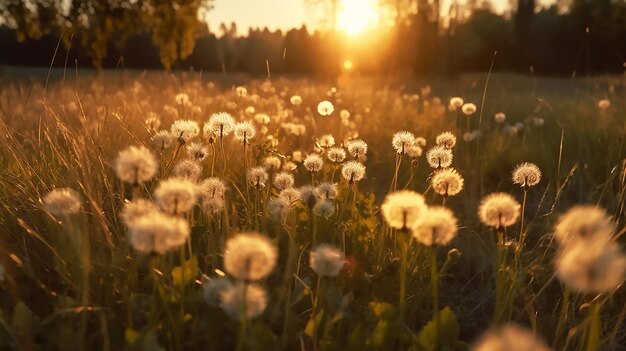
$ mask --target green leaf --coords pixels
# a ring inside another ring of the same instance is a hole
[[[439,345],[447,345],[454,344],[458,339],[460,332],[460,328],[456,316],[449,306],[447,306],[438,312],[439,320]],[[430,320],[419,333],[418,338],[420,345],[427,350],[436,350],[438,345],[437,344],[435,332],[435,320]]]
[[[393,318],[396,314],[396,310],[393,305],[385,302],[370,302],[369,307],[376,317],[380,319],[386,319],[388,320]]]
[[[315,333],[319,333],[320,331],[320,325],[322,321],[324,315],[324,311],[322,310],[316,315],[311,317],[307,323],[305,330],[306,335],[307,335],[313,338],[314,334]]]
[[[174,284],[178,286],[182,285],[186,285],[195,280],[199,270],[198,267],[198,262],[196,257],[192,257],[190,260],[183,262],[182,266],[177,266],[172,269],[172,275]]]

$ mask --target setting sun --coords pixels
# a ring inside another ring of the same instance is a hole
[[[341,0],[340,5],[340,9],[337,20],[337,27],[341,30],[350,35],[356,35],[364,31],[368,27],[378,21],[378,16],[374,2],[376,0]]]

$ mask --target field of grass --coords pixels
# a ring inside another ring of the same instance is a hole
[[[3,67],[0,71],[0,349],[26,350],[234,350],[621,350],[626,343],[626,297],[623,286],[625,259],[619,248],[626,221],[626,79],[622,77],[577,78],[569,80],[500,74],[475,74],[432,82],[340,76],[335,82],[280,78],[268,80],[201,74],[118,71],[99,74],[55,71],[47,81],[47,72]],[[495,218],[514,217],[511,224],[494,225],[477,214],[483,198],[494,192],[509,193],[521,207],[503,200]],[[447,197],[437,193],[436,175],[454,169],[464,179],[461,192]],[[512,171],[523,162],[535,163],[542,173],[538,184],[513,184]],[[451,166],[440,169],[426,158],[439,152],[453,154]],[[447,130],[456,136],[456,145],[436,148],[436,137]],[[474,114],[448,105],[453,96],[477,105]],[[341,162],[330,161],[331,141],[348,155]],[[228,112],[239,124],[219,123],[218,112]],[[594,205],[566,218],[561,215],[576,205]],[[318,104],[328,100],[334,111],[325,117]],[[366,154],[353,143],[359,139],[367,144]],[[494,116],[501,111],[507,116],[499,123]],[[404,190],[404,199],[387,196]]]

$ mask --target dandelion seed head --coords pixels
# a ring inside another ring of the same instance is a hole
[[[319,184],[316,190],[317,194],[319,194],[320,198],[322,199],[326,199],[331,200],[336,198],[338,194],[338,189],[336,184],[334,183],[328,182],[324,182],[320,184]]]
[[[270,172],[275,172],[281,169],[281,160],[279,157],[273,156],[267,156],[263,161],[263,166]]]
[[[409,147],[407,151],[407,155],[412,158],[419,158],[423,153],[423,151],[421,147],[417,145],[414,144]]]
[[[327,152],[327,158],[332,162],[336,163],[340,163],[344,161],[346,157],[346,151],[341,147],[331,147]]]
[[[237,86],[235,89],[236,95],[239,97],[243,97],[247,95],[247,93],[248,93],[246,88],[242,86]]]
[[[416,145],[422,148],[426,146],[426,139],[423,137],[417,137],[416,136],[414,145]]]
[[[449,132],[443,132],[436,137],[436,144],[445,148],[450,149],[454,148],[456,144],[456,137],[453,133]]]
[[[205,160],[209,153],[209,151],[208,147],[203,144],[199,142],[191,142],[186,148],[188,158],[189,157],[195,159],[195,160],[200,162],[204,160]]]
[[[160,182],[154,193],[155,202],[157,203],[162,210],[170,214],[181,214],[187,212],[195,205],[197,192],[196,184],[190,180],[178,177],[173,177]]]
[[[292,188],[294,186],[295,182],[294,178],[292,174],[287,172],[279,172],[281,173],[277,173],[274,177],[273,183],[275,187],[279,190],[283,190],[288,188]]]
[[[220,179],[215,177],[211,177],[204,180],[199,184],[198,188],[198,192],[201,197],[205,198],[219,198],[224,199],[226,188],[226,184]]]
[[[300,200],[310,208],[313,208],[317,201],[319,197],[319,195],[317,192],[317,188],[314,187],[309,185],[306,185],[299,188],[298,189],[298,190],[300,194]]]
[[[540,182],[541,178],[541,172],[538,166],[533,163],[525,162],[516,167],[512,173],[512,179],[514,184],[518,184],[523,187],[531,187],[536,185]]]
[[[502,123],[506,120],[506,116],[505,113],[501,112],[499,112],[494,115],[494,119],[496,122],[497,123]]]
[[[476,112],[477,108],[475,104],[471,103],[464,103],[462,107],[462,112],[469,117],[470,116]]]
[[[531,331],[511,323],[509,323],[497,329],[493,329],[484,334],[471,348],[472,351],[551,351],[551,349],[537,336]]]
[[[412,227],[417,219],[426,211],[427,207],[423,196],[416,192],[408,190],[403,190],[390,193],[386,196],[381,208],[384,217],[386,221],[392,228],[401,229],[407,229]]]
[[[70,188],[55,188],[46,194],[43,199],[44,208],[50,213],[57,216],[74,214],[79,212],[81,210],[82,202],[81,196],[74,190]]]
[[[361,180],[365,177],[366,167],[361,163],[357,161],[348,161],[343,164],[341,169],[342,175],[344,179],[351,183],[353,182],[357,182]]]
[[[311,268],[320,276],[325,277],[333,277],[337,276],[343,267],[345,260],[344,254],[338,249],[330,245],[325,244],[321,244],[310,252],[310,259],[309,263]]]
[[[223,197],[207,197],[202,200],[201,204],[201,208],[204,213],[212,217],[217,215],[223,212],[225,206],[225,202]]]
[[[318,144],[322,147],[326,148],[331,147],[335,145],[335,141],[334,137],[330,134],[324,134],[326,135],[322,135],[318,140]]]
[[[452,168],[447,168],[436,171],[431,180],[431,185],[433,189],[437,194],[445,196],[452,196],[456,195],[462,191],[464,184],[464,180],[462,176],[456,170]]]
[[[279,198],[274,198],[269,200],[268,205],[268,210],[271,218],[278,222],[282,222],[289,212],[291,205],[289,201],[281,197],[277,197]]]
[[[482,223],[490,227],[498,228],[503,227],[509,227],[515,224],[518,220],[520,216],[520,204],[510,195],[506,193],[493,193],[484,197],[479,206],[478,215]]]
[[[452,97],[449,102],[449,106],[451,107],[451,110],[455,111],[459,108],[463,106],[464,102],[464,100],[460,97]]]
[[[401,131],[395,133],[392,139],[392,145],[398,155],[402,155],[406,154],[410,146],[414,144],[415,140],[415,137],[413,133],[406,131]]]
[[[192,120],[178,119],[172,125],[170,130],[172,134],[180,143],[184,143],[188,142],[194,138],[199,134],[200,130],[199,126],[197,122]]]
[[[156,174],[158,166],[157,161],[152,152],[148,149],[142,146],[138,147],[132,146],[118,153],[114,166],[118,178],[124,182],[136,185],[141,184],[152,179]]]
[[[344,109],[343,108],[340,112],[340,117],[342,120],[346,120],[350,118],[351,114],[348,110]]]
[[[433,168],[446,168],[451,166],[453,158],[452,150],[439,146],[435,146],[429,150],[426,154],[426,158],[429,164]]]
[[[134,221],[153,212],[158,212],[160,211],[157,205],[151,201],[143,199],[137,199],[130,202],[126,203],[120,212],[120,217],[122,221],[126,226],[130,227]]]
[[[608,109],[611,105],[611,101],[607,99],[602,99],[598,101],[598,108],[602,110],[604,110]]]
[[[303,162],[304,167],[310,172],[317,172],[321,170],[323,166],[323,161],[322,157],[318,154],[314,153],[307,155]]]
[[[146,253],[156,253],[163,254],[179,247],[184,244],[189,236],[190,230],[188,223],[183,219],[179,217],[174,217],[155,211],[153,211],[132,221],[129,226],[129,241],[135,250]]]
[[[328,218],[334,214],[335,212],[335,203],[331,200],[321,200],[323,201],[318,201],[315,205],[313,209],[313,213],[318,216],[326,218]]]
[[[267,305],[267,298],[266,293],[263,287],[257,284],[253,283],[245,285],[241,282],[232,283],[221,292],[221,306],[225,313],[231,318],[235,320],[240,320],[242,317],[244,307],[245,305],[245,314],[248,319],[251,319],[256,317],[263,313]],[[244,291],[245,293],[245,303],[244,300]]]
[[[271,119],[267,114],[261,113],[257,113],[256,115],[255,113],[254,119],[257,123],[262,124],[268,124],[271,120]]]
[[[203,289],[203,297],[207,303],[211,306],[219,306],[221,301],[221,295],[224,291],[230,287],[231,283],[228,278],[224,277],[218,277],[205,282],[204,282],[202,287]]]
[[[457,235],[458,227],[457,220],[451,210],[443,207],[428,207],[423,215],[420,216],[415,222],[412,228],[412,233],[418,242],[426,246],[438,245],[442,246],[446,245]]]
[[[334,111],[334,107],[332,103],[330,101],[324,100],[318,104],[317,109],[318,113],[323,116],[330,116]]]
[[[279,193],[278,197],[286,201],[290,204],[294,204],[296,202],[301,200],[301,194],[300,189],[292,188],[288,188],[283,190]]]
[[[173,170],[174,175],[178,177],[183,178],[190,180],[194,182],[197,181],[202,171],[202,167],[199,163],[192,159],[185,159],[176,164]]]
[[[153,148],[159,151],[163,151],[173,144],[175,138],[170,131],[166,130],[161,130],[154,134],[151,139],[151,144]]]
[[[554,229],[554,235],[560,244],[568,244],[573,240],[607,241],[615,230],[615,225],[604,209],[600,207],[588,205],[579,205],[571,208],[560,217]]]
[[[354,158],[358,158],[367,154],[368,145],[362,140],[358,139],[355,140],[347,141],[347,145],[348,151]]]
[[[264,167],[253,167],[248,170],[247,177],[248,183],[254,187],[255,189],[259,190],[263,189],[266,185],[269,178],[268,174]]]
[[[290,99],[291,104],[295,106],[296,106],[300,105],[303,101],[301,97],[302,96],[297,95],[293,95]]]
[[[277,256],[276,247],[267,237],[255,232],[238,233],[229,239],[226,244],[224,255],[224,267],[227,272],[236,278],[242,280],[259,280],[268,276],[274,268]]]
[[[245,122],[240,122],[235,124],[234,129],[234,135],[236,139],[244,143],[249,143],[249,141],[255,137],[256,133],[256,129],[252,123],[248,121],[243,121]]]
[[[156,131],[160,126],[161,122],[158,116],[154,112],[150,112],[148,116],[144,122],[144,124],[148,129],[152,131]]]
[[[235,126],[235,120],[229,113],[225,112],[219,112],[211,115],[208,122],[204,124],[203,131],[205,136],[208,137],[212,136],[216,136],[221,138],[230,134],[233,130]]]

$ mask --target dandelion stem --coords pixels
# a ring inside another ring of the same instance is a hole
[[[400,274],[400,281],[399,304],[400,317],[403,321],[405,317],[406,301],[406,279],[407,281],[406,272],[407,268],[408,246],[407,238],[408,230],[402,230],[400,235],[398,236],[400,240],[401,251]]]
[[[599,348],[601,329],[601,317],[600,313],[601,307],[599,298],[596,298],[592,303],[590,308],[588,338],[587,347],[587,351],[597,351]]]
[[[430,249],[431,267],[431,284],[433,303],[433,316],[435,335],[435,340],[434,344],[436,350],[439,342],[439,331],[440,327],[439,314],[439,274],[437,264],[437,251],[436,246],[434,240]]]
[[[236,347],[236,351],[241,351],[244,349],[248,323],[247,312],[247,282],[244,282],[243,291],[241,311],[241,321],[239,333],[237,342]]]

